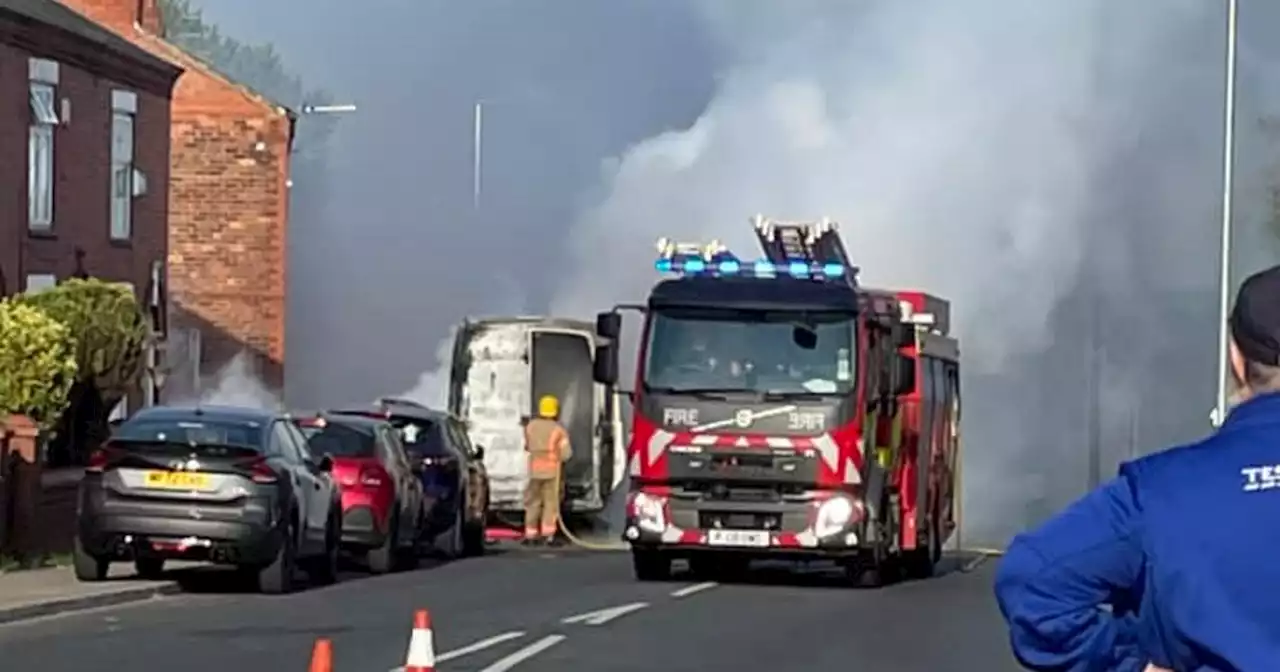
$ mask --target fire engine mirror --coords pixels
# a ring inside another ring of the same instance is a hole
[[[816,331],[807,327],[796,325],[793,329],[793,342],[802,349],[807,350],[812,350],[816,348],[818,337]]]
[[[615,311],[609,311],[597,314],[596,321],[596,331],[598,335],[604,338],[615,340],[618,338],[621,332],[622,322],[621,314]]]
[[[916,374],[915,359],[911,357],[902,355],[897,355],[897,374],[895,377],[895,396],[901,396],[913,393],[916,386]]]
[[[898,327],[897,335],[897,347],[907,347],[916,345],[916,334],[914,328],[906,325],[902,325]]]
[[[608,385],[612,385],[617,382],[618,372],[618,352],[615,343],[607,343],[597,347],[593,369],[593,375],[596,382]]]

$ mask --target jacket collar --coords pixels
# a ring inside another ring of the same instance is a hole
[[[1232,409],[1224,422],[1223,429],[1228,429],[1234,426],[1254,423],[1260,420],[1280,421],[1280,392],[1271,392],[1250,398]]]

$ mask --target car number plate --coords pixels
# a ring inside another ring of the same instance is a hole
[[[187,472],[147,471],[144,475],[144,484],[149,488],[168,490],[194,491],[208,489],[210,484],[210,478],[207,474]]]
[[[708,545],[719,546],[760,547],[768,547],[770,543],[770,537],[768,532],[743,530],[709,530],[707,540]]]

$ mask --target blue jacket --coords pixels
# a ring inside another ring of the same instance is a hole
[[[1161,452],[1122,465],[1118,477],[1090,493],[1038,529],[1014,538],[998,571],[994,592],[1009,627],[1013,651],[1023,665],[1033,670],[1141,672],[1148,662],[1181,672],[1271,672],[1280,670],[1280,393],[1250,399],[1235,409],[1217,433],[1198,443]]]

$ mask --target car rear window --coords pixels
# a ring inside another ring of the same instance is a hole
[[[135,418],[122,423],[115,428],[111,435],[112,441],[119,447],[128,447],[130,442],[143,443],[174,443],[213,446],[227,446],[260,450],[263,442],[263,427],[257,422],[207,418],[193,416],[189,418]]]
[[[370,457],[375,455],[376,447],[374,435],[371,430],[330,421],[322,427],[300,426],[300,430],[307,439],[307,447],[314,456],[327,454],[334,457]]]
[[[402,417],[393,417],[390,421],[399,433],[400,438],[407,452],[416,456],[441,456],[447,454],[439,424],[431,421]]]

